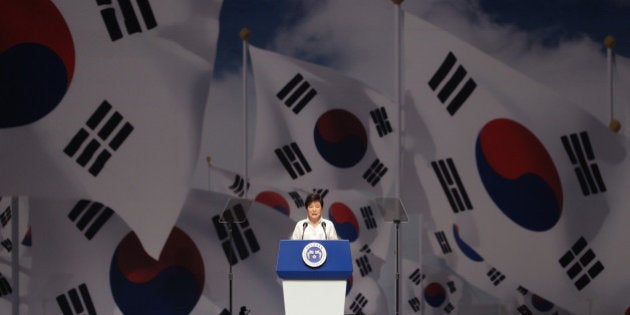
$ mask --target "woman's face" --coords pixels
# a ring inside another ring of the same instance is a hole
[[[322,209],[321,203],[318,201],[312,201],[307,207],[307,212],[309,220],[310,221],[314,223],[319,221],[321,217],[321,213]]]

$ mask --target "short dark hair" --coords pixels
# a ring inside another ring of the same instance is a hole
[[[309,209],[308,208],[308,205],[314,202],[319,202],[323,208],[324,205],[323,198],[319,193],[314,193],[316,192],[308,194],[305,200],[305,208]]]

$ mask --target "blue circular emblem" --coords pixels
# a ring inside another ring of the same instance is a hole
[[[319,243],[315,242],[311,242],[304,246],[302,253],[302,259],[306,265],[312,268],[317,268],[321,266],[325,262],[327,255],[325,247]]]

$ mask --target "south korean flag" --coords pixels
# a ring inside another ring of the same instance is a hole
[[[309,189],[324,186],[334,189],[362,189],[380,194],[389,192],[395,180],[397,155],[397,140],[399,129],[397,110],[392,101],[357,81],[346,77],[329,69],[257,48],[251,46],[250,51],[255,79],[257,104],[254,149],[251,169],[253,178],[265,179],[269,183],[281,187]]]

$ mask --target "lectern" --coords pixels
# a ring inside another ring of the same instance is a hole
[[[345,296],[347,280],[352,274],[352,260],[349,242],[345,240],[280,240],[276,269],[278,276],[282,279],[285,315],[344,315]]]

